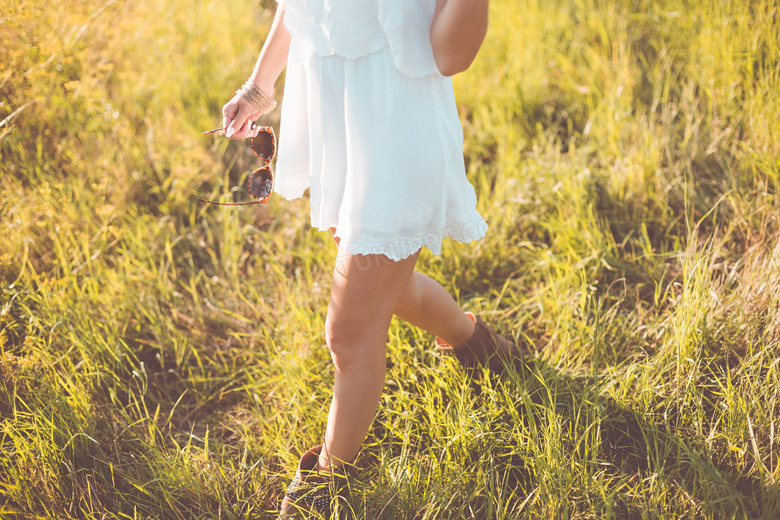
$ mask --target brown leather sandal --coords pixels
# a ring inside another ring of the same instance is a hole
[[[443,351],[454,355],[467,371],[471,372],[479,366],[486,366],[495,373],[502,373],[506,365],[522,360],[527,351],[515,343],[508,340],[498,334],[473,313],[465,313],[475,322],[475,330],[471,338],[462,344],[453,347],[440,338],[436,338],[436,346]]]
[[[343,496],[343,489],[344,478],[340,475],[320,472],[317,467],[322,445],[318,445],[305,452],[300,460],[298,469],[294,478],[288,487],[280,508],[279,520],[330,519],[332,513],[332,499],[336,496]]]

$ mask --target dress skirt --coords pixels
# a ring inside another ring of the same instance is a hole
[[[488,226],[476,209],[476,194],[466,177],[462,152],[463,136],[450,78],[435,74],[418,78],[403,74],[396,68],[389,46],[356,59],[308,52],[288,60],[281,120],[275,191],[286,199],[298,198],[310,187],[311,225],[323,231],[333,228],[340,241],[340,254],[382,254],[395,261],[403,259],[426,247],[435,254],[440,254],[443,238],[471,242],[484,236]]]

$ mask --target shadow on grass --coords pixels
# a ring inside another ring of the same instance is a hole
[[[599,475],[596,466],[620,485],[603,502],[614,518],[645,518],[653,498],[640,495],[653,489],[664,489],[660,493],[672,497],[662,500],[676,509],[687,501],[691,505],[687,512],[693,516],[763,518],[772,511],[777,512],[780,505],[780,489],[768,485],[759,478],[740,471],[722,457],[705,447],[705,439],[698,437],[693,427],[679,428],[658,413],[648,417],[624,403],[599,393],[599,382],[590,377],[579,377],[568,375],[539,360],[534,360],[526,365],[517,367],[516,376],[499,384],[516,386],[528,392],[528,396],[540,412],[540,420],[544,419],[544,410],[553,410],[563,425],[568,425],[570,454],[574,459],[583,455],[582,442],[587,442],[588,430],[596,429],[591,453],[582,458],[581,463],[594,467],[593,476],[608,481]],[[518,478],[518,488],[528,493],[539,484],[538,475],[532,474],[529,480]],[[664,415],[681,417],[687,412],[681,407],[669,406]],[[576,496],[578,490],[572,489],[572,497]]]
[[[489,373],[468,383],[475,414],[482,414],[479,403],[493,399],[496,393],[513,395],[516,406],[490,418],[487,430],[466,441],[472,452],[447,452],[437,460],[431,457],[426,444],[435,440],[418,437],[418,446],[403,445],[381,446],[381,439],[394,436],[376,425],[370,437],[380,441],[376,449],[384,455],[369,454],[360,461],[367,478],[355,486],[365,496],[362,504],[353,503],[361,518],[416,520],[432,518],[490,518],[587,517],[588,513],[608,518],[631,519],[665,516],[700,518],[775,518],[780,508],[780,489],[761,480],[711,446],[692,429],[680,428],[658,415],[647,416],[612,397],[601,395],[599,382],[590,377],[571,376],[538,359],[531,359],[500,377]],[[497,483],[487,494],[471,474],[457,475],[457,468],[467,468]],[[386,459],[403,461],[410,482],[396,481]],[[685,414],[685,410],[669,407],[667,414]]]

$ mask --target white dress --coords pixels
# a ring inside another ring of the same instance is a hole
[[[383,254],[393,260],[403,259],[425,247],[438,255],[445,237],[468,243],[484,236],[488,226],[477,211],[475,192],[466,177],[462,153],[463,137],[450,78],[441,75],[436,67],[430,42],[429,30],[436,0],[280,0],[286,5],[284,24],[292,35],[281,116],[275,191],[286,199],[298,198],[310,187],[311,224],[322,231],[335,227],[342,254]]]

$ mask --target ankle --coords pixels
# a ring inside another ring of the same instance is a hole
[[[470,323],[466,327],[467,334],[464,339],[460,343],[465,342],[472,338],[476,332],[477,328],[477,322],[476,317],[473,313],[469,312],[464,312]]]
[[[323,448],[320,453],[317,463],[315,467],[318,473],[325,478],[337,477],[342,475],[352,467],[351,462],[346,462],[335,456],[324,448]]]
[[[326,476],[331,474],[331,465],[327,462],[320,458],[316,467],[317,472],[322,475]]]

